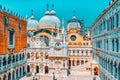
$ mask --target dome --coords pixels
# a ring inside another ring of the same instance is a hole
[[[56,15],[56,13],[53,9],[50,13],[52,15]]]
[[[46,11],[45,14],[48,15],[51,13],[48,11]]]
[[[31,18],[27,20],[27,30],[36,30],[38,26],[38,21],[34,20],[34,16],[31,16]]]
[[[75,28],[80,29],[81,28],[80,23],[77,19],[75,15],[74,17],[73,15],[72,20],[69,21],[67,27],[67,29]]]
[[[46,15],[41,18],[39,22],[39,28],[58,28],[60,25],[60,21],[58,17],[54,15],[50,14],[51,15]]]

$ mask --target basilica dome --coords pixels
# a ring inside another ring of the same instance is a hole
[[[39,25],[37,20],[34,20],[34,16],[31,16],[31,18],[27,20],[27,30],[36,30],[38,26]]]
[[[67,26],[67,30],[68,28],[69,30],[73,28],[80,29],[81,28],[79,20],[77,20],[76,16],[73,16],[71,21],[70,19]]]
[[[45,13],[45,17],[44,15],[39,21],[39,25],[38,29],[45,28],[58,28],[60,25],[60,20],[56,15],[56,13],[53,8],[49,13],[48,9]]]

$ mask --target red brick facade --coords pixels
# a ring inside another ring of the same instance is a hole
[[[26,45],[26,21],[25,21],[21,19],[11,15],[4,12],[0,12],[0,54],[9,54],[10,52],[8,48],[8,44],[9,46],[8,41],[9,38],[8,33],[8,29],[10,28],[14,29],[15,33],[14,31],[14,45],[15,43],[14,47],[13,52],[19,52],[23,51]],[[4,23],[4,18],[5,16],[8,17],[8,26],[5,26]],[[18,25],[19,22],[22,24],[21,29],[18,27],[19,23]]]

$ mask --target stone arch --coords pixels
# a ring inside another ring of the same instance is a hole
[[[7,62],[6,57],[3,57],[3,66],[5,66]]]
[[[86,56],[88,56],[88,50],[86,50]]]
[[[30,71],[30,65],[27,65],[27,73],[31,72]]]
[[[11,73],[9,71],[8,76],[8,80],[11,80]]]
[[[39,66],[37,64],[36,69],[36,73],[39,73]]]
[[[19,72],[17,68],[16,70],[16,78],[18,78],[18,72]]]
[[[22,68],[20,66],[20,77],[22,74]]]
[[[37,51],[36,55],[36,59],[39,59],[39,53]]]
[[[73,50],[73,53],[75,53],[75,50]]]
[[[98,75],[99,68],[98,67],[94,67],[94,75]]]
[[[20,53],[19,55],[19,60],[21,60],[22,59],[22,55]]]
[[[12,74],[12,79],[15,80],[15,71],[13,71]]]
[[[49,73],[49,69],[48,66],[45,66],[45,74],[48,74]]]
[[[3,79],[4,80],[6,80],[7,77],[6,74],[4,74]]]
[[[12,57],[12,61],[14,64],[15,60],[15,55],[13,55]]]
[[[75,66],[75,60],[72,60],[72,66]]]
[[[70,68],[71,64],[71,60],[69,59],[68,63],[69,63],[68,65]]]
[[[49,53],[45,52],[45,59],[48,59],[48,54]]]
[[[18,53],[16,56],[16,62],[17,62],[19,58],[18,57]]]
[[[11,62],[11,57],[12,56],[8,55],[8,64],[12,63]]]
[[[28,51],[26,58],[27,56],[27,59],[30,59],[30,53]]]
[[[89,60],[85,60],[85,63],[89,62],[87,61]]]
[[[24,59],[24,53],[22,53],[22,59]]]
[[[84,63],[83,59],[82,61],[81,59],[81,65],[85,64]]]
[[[80,61],[78,59],[77,61],[77,66],[79,66],[80,65]]]
[[[25,66],[23,64],[23,73],[21,74],[25,75],[26,70],[25,72]]]

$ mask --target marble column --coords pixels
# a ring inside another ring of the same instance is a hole
[[[11,71],[11,80],[13,80],[13,76],[12,75],[13,73]]]
[[[23,76],[23,67],[21,67],[21,76]]]
[[[115,78],[115,65],[113,63],[112,67],[113,65],[113,75]]]

